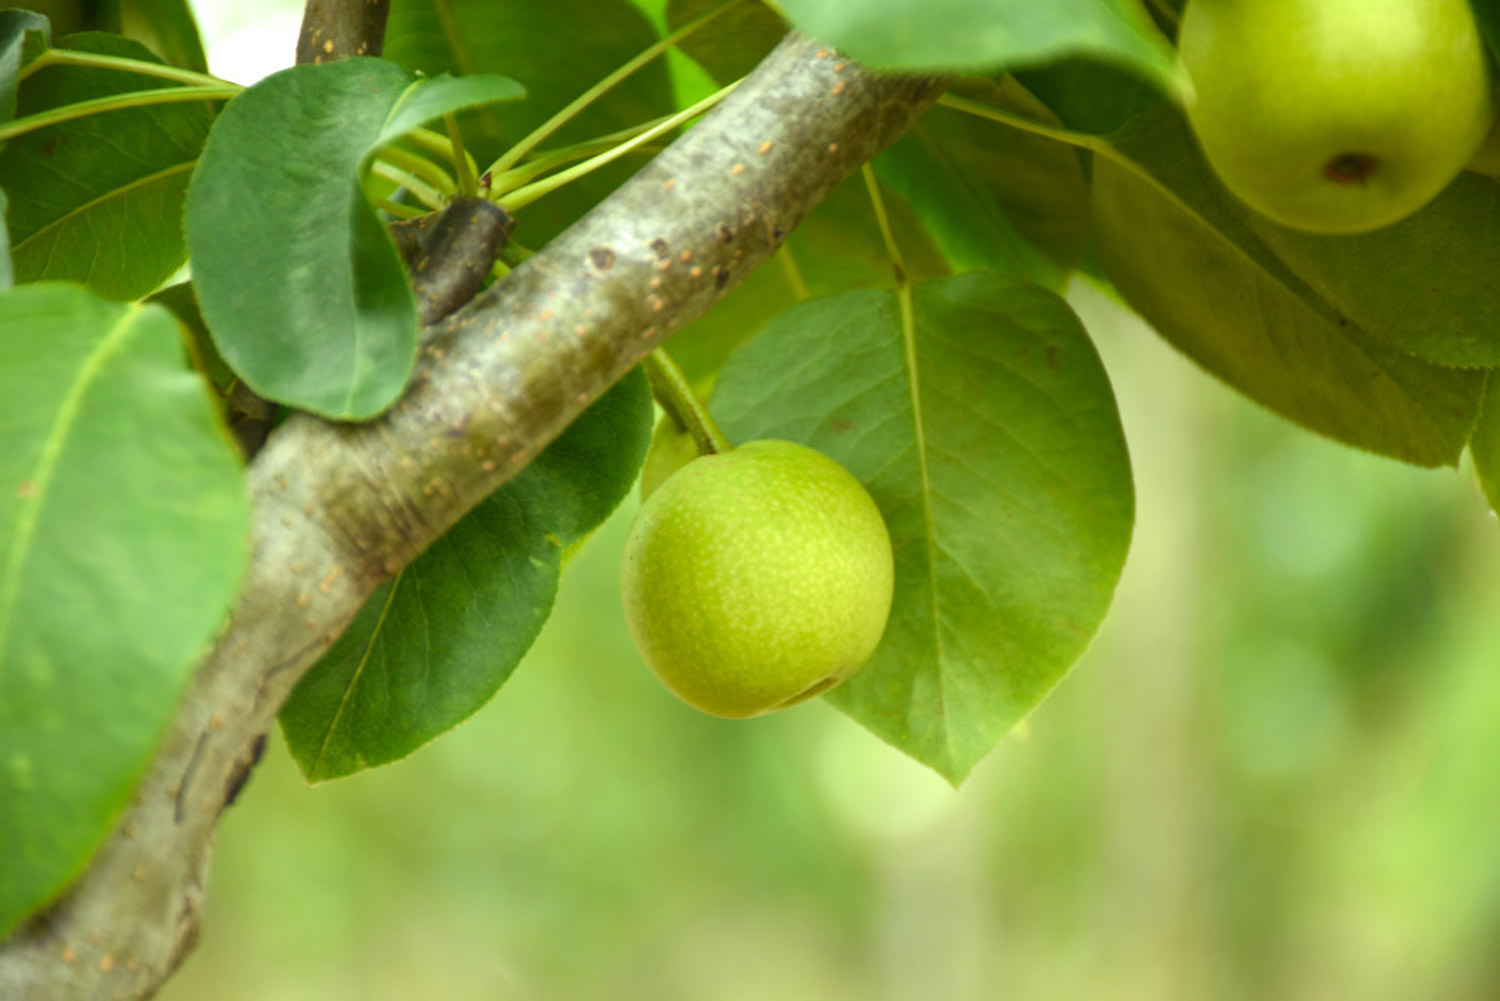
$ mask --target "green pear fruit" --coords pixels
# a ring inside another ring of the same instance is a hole
[[[1180,23],[1177,50],[1195,88],[1187,115],[1207,160],[1226,186],[1250,207],[1284,225],[1320,233],[1355,233],[1394,223],[1424,206],[1456,176],[1483,141],[1494,118],[1489,61],[1468,0],[1190,0]]]
[[[690,433],[685,430],[669,415],[664,414],[657,423],[642,467],[639,481],[640,497],[643,502],[650,497],[661,484],[683,466],[700,454]]]
[[[630,631],[646,663],[674,694],[699,710],[727,718],[745,718],[784,708],[825,692],[857,671],[872,655],[884,631],[893,595],[893,554],[884,519],[863,485],[834,460],[812,449],[787,441],[763,440],[690,461],[661,484],[638,511],[624,547],[621,594]]]

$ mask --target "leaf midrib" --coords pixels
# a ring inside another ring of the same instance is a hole
[[[1337,335],[1338,331],[1318,305],[1329,306],[1324,298],[1304,282],[1252,233],[1246,235],[1258,243],[1272,263],[1267,263],[1253,254],[1251,248],[1234,239],[1189,202],[1155,176],[1149,167],[1136,162],[1123,148],[1111,147],[1109,158],[1116,166],[1152,188],[1182,212],[1194,219],[1254,271],[1302,305],[1312,317],[1329,329],[1330,334]],[[1426,420],[1426,432],[1441,443],[1446,444],[1447,439],[1427,402],[1411,391],[1405,382],[1375,357],[1358,341],[1345,335],[1338,338],[1412,401],[1415,410]],[[1380,338],[1365,330],[1362,324],[1349,320],[1350,327],[1361,332],[1374,344],[1382,343]]]
[[[125,197],[131,191],[194,168],[198,162],[197,157],[138,178],[123,186],[114,188],[66,212],[46,224],[14,245],[12,249],[13,255],[20,254],[33,242],[73,222],[100,206],[112,200]]]
[[[23,501],[14,528],[13,542],[5,566],[0,574],[0,694],[3,694],[7,662],[5,652],[10,649],[12,624],[19,597],[21,580],[52,479],[69,434],[73,427],[87,391],[95,382],[106,361],[114,354],[133,329],[135,320],[144,309],[140,304],[127,304],[119,319],[85,360],[76,379],[63,399],[28,482],[35,486],[34,494]]]
[[[920,385],[920,373],[918,360],[915,306],[911,284],[904,284],[896,290],[907,375],[907,387],[913,414],[913,435],[919,473],[927,568],[928,590],[927,598],[933,621],[933,635],[939,715],[947,722],[945,681],[943,667],[946,660],[943,649],[942,631],[939,627],[940,608],[937,567],[937,541]],[[951,729],[944,725],[944,743],[949,767],[955,760]]]
[[[308,772],[310,780],[321,776],[324,762],[332,746],[335,735],[339,732],[341,722],[374,652],[382,637],[385,624],[393,606],[405,574],[403,569],[393,579],[375,626],[361,653],[356,667],[343,693],[338,707],[329,722]]]

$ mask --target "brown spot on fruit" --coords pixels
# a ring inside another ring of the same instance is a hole
[[[1324,169],[1324,178],[1335,184],[1346,186],[1366,184],[1378,167],[1378,159],[1372,155],[1361,153],[1345,153],[1337,156],[1328,162]]]

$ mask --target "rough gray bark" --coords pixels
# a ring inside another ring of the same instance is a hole
[[[53,906],[0,944],[0,997],[12,1001],[149,997],[182,961],[196,937],[217,817],[240,786],[285,696],[352,618],[367,595],[518,470],[645,354],[706,309],[769,255],[804,215],[866,160],[894,140],[937,92],[933,80],[870,74],[813,41],[791,35],[723,104],[600,206],[499,284],[430,330],[410,390],[390,412],[374,422],[353,426],[297,416],[275,432],[249,468],[253,515],[250,567],[227,629],[196,674],[132,805],[82,878]]]

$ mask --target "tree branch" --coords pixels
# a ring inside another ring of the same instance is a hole
[[[355,55],[377,56],[381,55],[389,8],[389,0],[307,0],[296,52],[296,63],[300,65],[329,62]]]
[[[0,944],[0,996],[11,1001],[149,997],[182,961],[196,937],[216,820],[241,783],[285,696],[355,614],[368,594],[520,469],[595,399],[674,330],[699,315],[772,253],[798,221],[863,162],[895,139],[938,90],[932,80],[870,74],[811,40],[792,35],[719,107],[596,209],[499,284],[430,330],[407,395],[381,419],[362,425],[332,424],[302,414],[280,426],[248,469],[253,513],[249,570],[227,628],[194,678],[131,807],[83,876],[52,906]]]

